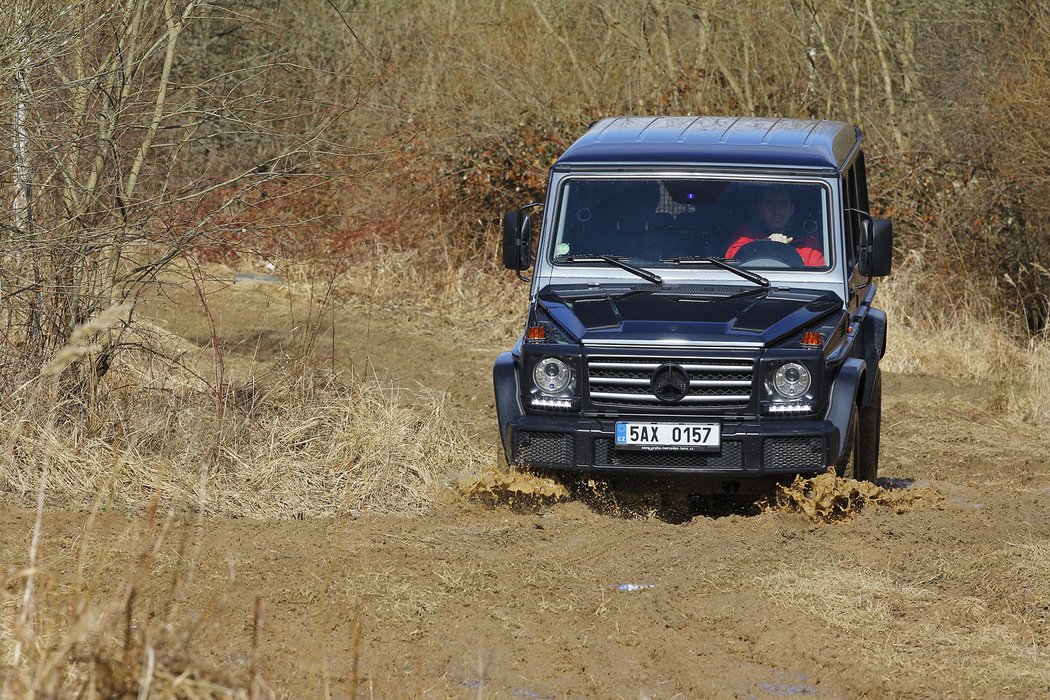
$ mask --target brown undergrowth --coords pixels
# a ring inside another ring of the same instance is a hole
[[[89,406],[58,402],[54,376],[40,375],[0,408],[3,421],[12,427],[0,445],[0,488],[28,507],[43,487],[49,508],[81,509],[90,507],[97,494],[103,494],[103,509],[137,513],[154,499],[165,508],[234,517],[267,518],[322,517],[363,512],[417,514],[427,511],[440,476],[450,468],[470,469],[483,462],[478,448],[455,419],[445,394],[428,389],[396,386],[359,371],[317,364],[312,358],[280,356],[263,362],[219,346],[200,346],[144,320],[135,320],[124,331],[124,342],[140,349],[124,352]],[[52,375],[92,348],[80,337],[47,366]]]
[[[1047,370],[1050,365],[1050,335],[1046,331],[1034,334],[1018,332],[1018,325],[997,312],[990,299],[976,284],[963,278],[949,281],[937,278],[917,251],[911,251],[896,267],[892,275],[880,284],[877,303],[889,316],[887,350],[882,366],[887,371],[903,374],[938,376],[966,385],[991,388],[985,395],[986,406],[1002,417],[1040,424],[1050,418],[1050,389]]]
[[[24,424],[0,459],[0,476],[5,491],[27,505],[40,481],[44,481],[49,506],[75,510],[86,507],[95,493],[106,493],[105,508],[135,513],[155,496],[166,506],[217,515],[258,518],[319,517],[362,512],[417,514],[427,510],[439,474],[451,463],[471,464],[477,453],[448,414],[447,406],[439,395],[404,391],[365,380],[334,381],[327,377],[312,387],[297,380],[289,386],[271,386],[249,414],[231,412],[221,424],[199,394],[167,395],[159,402],[123,397],[118,416],[92,434],[25,420],[17,411],[4,411],[3,419]]]

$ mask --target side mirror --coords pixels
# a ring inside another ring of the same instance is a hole
[[[531,265],[531,221],[529,216],[521,211],[510,211],[505,214],[503,220],[503,263],[506,268],[517,271],[525,270]]]
[[[871,235],[869,257],[866,273],[874,277],[882,277],[890,274],[892,266],[893,232],[892,221],[882,218],[872,218],[871,223]]]

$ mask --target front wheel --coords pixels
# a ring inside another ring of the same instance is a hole
[[[873,482],[877,480],[880,444],[881,422],[881,372],[877,371],[875,377],[869,402],[860,412],[860,419],[858,453],[856,461],[857,479]]]

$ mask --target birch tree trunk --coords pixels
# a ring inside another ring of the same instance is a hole
[[[17,64],[13,76],[13,107],[12,142],[14,195],[12,205],[12,222],[18,250],[29,260],[32,271],[31,289],[29,290],[30,310],[27,322],[27,333],[31,353],[39,353],[42,333],[41,322],[42,307],[41,268],[36,253],[33,213],[33,191],[29,155],[28,104],[30,97],[28,78],[30,66],[30,27],[24,13],[21,0],[16,0],[13,8],[17,47]]]
[[[872,30],[873,38],[880,66],[887,111],[894,140],[898,148],[905,148],[905,141],[898,120],[898,112],[893,80],[886,48],[881,31],[878,24],[873,7],[872,0],[865,0],[866,18]]]

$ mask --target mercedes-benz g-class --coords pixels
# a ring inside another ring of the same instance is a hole
[[[892,224],[870,216],[861,130],[845,123],[813,120],[709,117],[619,117],[599,120],[551,166],[537,245],[533,244],[528,206],[504,215],[503,263],[521,276],[535,258],[525,330],[512,350],[500,354],[494,365],[494,388],[503,453],[509,464],[566,475],[688,477],[692,487],[733,492],[772,478],[836,469],[840,475],[875,481],[877,473],[881,403],[880,360],[885,350],[886,314],[873,306],[877,278],[891,272]]]

